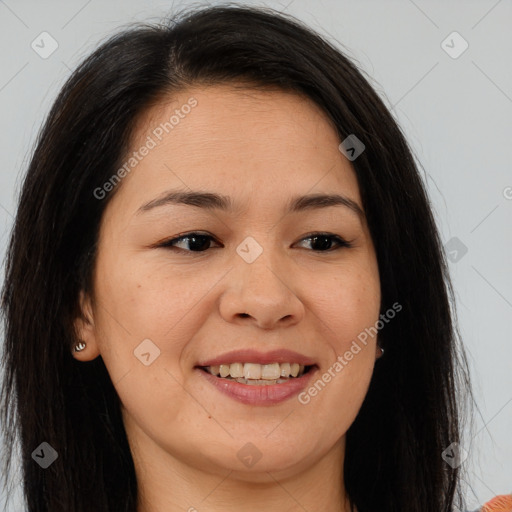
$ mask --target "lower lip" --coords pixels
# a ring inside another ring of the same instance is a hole
[[[269,385],[248,385],[239,383],[235,381],[217,377],[197,367],[197,371],[220,391],[231,398],[248,405],[273,405],[284,401],[301,392],[307,386],[308,382],[317,370],[317,367],[312,367],[307,373],[300,377],[291,378],[285,383]]]

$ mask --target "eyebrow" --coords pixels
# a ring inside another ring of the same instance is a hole
[[[139,208],[137,213],[145,212],[155,208],[171,204],[180,205],[187,205],[209,210],[233,211],[236,209],[232,199],[228,196],[211,192],[191,191],[168,191],[162,196],[150,201]],[[290,199],[285,209],[286,213],[291,213],[317,209],[335,206],[342,206],[347,208],[353,212],[359,217],[361,221],[365,221],[365,214],[360,206],[353,200],[343,195],[337,194],[318,194],[320,193],[301,196],[297,196]]]

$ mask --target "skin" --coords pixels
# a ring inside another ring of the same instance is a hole
[[[314,358],[322,374],[347,350],[359,334],[378,320],[381,295],[377,259],[366,221],[345,206],[333,206],[286,214],[283,210],[291,196],[319,193],[340,193],[362,206],[354,169],[338,148],[340,140],[325,114],[310,100],[291,93],[220,85],[188,89],[151,108],[138,123],[132,149],[139,149],[153,129],[193,96],[199,104],[124,178],[102,218],[94,279],[94,297],[80,296],[84,317],[75,322],[86,349],[73,356],[84,362],[102,356],[121,401],[123,417],[137,473],[140,496],[138,512],[185,511],[242,511],[349,510],[342,474],[346,434],[364,399],[379,351],[374,338],[305,406],[295,396],[274,406],[245,405],[221,393],[193,369],[198,362],[243,347],[263,352],[282,347]],[[210,191],[230,196],[238,209],[233,212],[170,204],[139,213],[137,209],[172,189]],[[176,249],[156,247],[156,243],[197,231],[214,237],[206,252],[192,252],[186,239]],[[306,236],[315,231],[338,235],[354,245],[322,251]],[[247,263],[235,250],[248,235],[254,238],[264,251],[253,263]],[[149,337],[161,353],[148,367],[133,355],[138,345]],[[246,467],[236,455],[250,441],[263,456],[252,467]]]

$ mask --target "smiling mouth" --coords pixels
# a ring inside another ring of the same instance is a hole
[[[299,378],[308,373],[314,365],[304,366],[297,363],[278,363],[264,364],[235,362],[235,363],[217,365],[213,366],[199,366],[200,369],[220,379],[230,381],[235,381],[241,384],[265,386],[266,385],[283,384],[297,378]]]

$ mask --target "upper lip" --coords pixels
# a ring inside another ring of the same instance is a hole
[[[269,364],[274,363],[297,363],[304,366],[310,366],[315,364],[315,361],[309,357],[287,349],[279,349],[266,352],[262,352],[251,349],[243,349],[228,352],[213,358],[199,362],[197,366],[201,367],[222,365],[220,364],[243,363]]]

